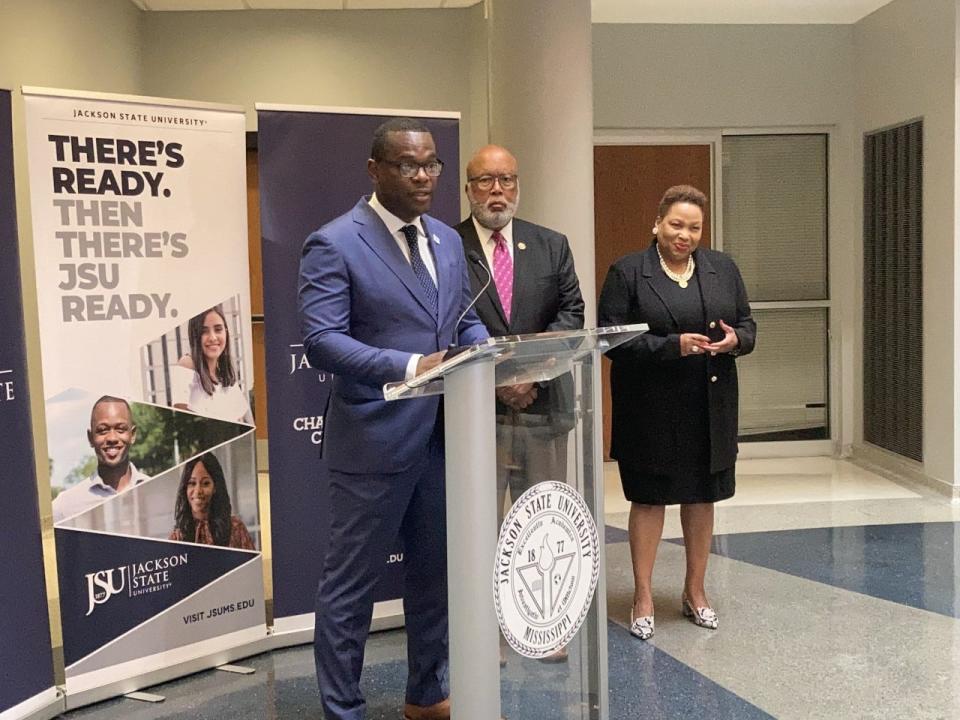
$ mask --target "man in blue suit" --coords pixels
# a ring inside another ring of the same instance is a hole
[[[458,323],[472,296],[462,245],[456,231],[427,215],[442,166],[430,131],[418,121],[397,117],[376,129],[367,168],[375,193],[307,238],[300,265],[299,310],[303,343],[311,365],[334,373],[324,439],[330,479],[331,533],[317,597],[314,651],[321,698],[327,720],[363,720],[366,705],[358,687],[373,608],[373,590],[398,535],[405,545],[404,611],[408,638],[408,677],[404,714],[408,720],[447,720],[449,716],[445,501],[442,411],[437,396],[389,403],[383,399],[383,384],[412,378],[440,364],[448,344],[474,344],[487,338],[487,331],[472,310]]]

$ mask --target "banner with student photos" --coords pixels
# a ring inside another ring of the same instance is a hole
[[[266,378],[269,394],[269,455],[275,632],[277,636],[312,631],[314,624],[314,601],[325,555],[330,523],[327,470],[321,454],[326,408],[333,377],[327,370],[311,367],[302,348],[297,310],[297,284],[302,245],[310,233],[353,208],[360,198],[373,192],[366,170],[374,129],[392,116],[407,115],[422,120],[431,131],[450,175],[438,183],[430,214],[451,225],[459,222],[459,113],[336,108],[314,108],[258,105],[258,156],[260,211],[263,254],[264,304],[271,310],[265,324]],[[398,543],[383,557],[383,572],[375,592],[375,621],[383,625],[397,624],[401,618],[400,598],[403,586],[403,547]]]
[[[53,664],[38,499],[28,387],[15,200],[10,91],[0,89],[0,258],[0,331],[4,340],[0,345],[0,481],[3,500],[3,519],[0,526],[0,629],[0,720],[28,717],[58,701],[54,683]]]
[[[176,677],[178,668],[220,663],[226,650],[261,640],[266,634],[251,400],[253,375],[245,185],[245,119],[241,109],[158,99],[25,88],[26,128],[42,362],[68,705],[83,693],[100,697],[133,689],[144,675]]]

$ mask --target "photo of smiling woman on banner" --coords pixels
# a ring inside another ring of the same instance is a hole
[[[253,541],[246,527],[240,518],[233,513],[224,473],[218,458],[212,453],[206,453],[186,463],[183,469],[175,503],[175,527],[169,536],[170,540],[251,550],[255,549]]]
[[[245,350],[238,301],[234,297],[204,310],[141,349],[141,367],[144,389],[144,399],[148,402],[166,405],[216,419],[253,425],[249,395],[250,383],[243,376]]]
[[[252,424],[252,416],[248,400],[241,387],[231,353],[229,332],[226,318],[221,306],[216,306],[190,319],[188,324],[189,354],[183,356],[171,372],[174,391],[174,407],[221,419]]]

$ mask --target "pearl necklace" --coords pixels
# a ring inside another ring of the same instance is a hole
[[[684,289],[688,286],[688,282],[694,273],[695,265],[692,255],[688,256],[687,266],[683,273],[675,273],[669,268],[662,255],[657,245],[657,251],[661,266],[667,277],[679,284],[680,288]]]

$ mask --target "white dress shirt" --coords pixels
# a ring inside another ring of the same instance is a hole
[[[106,500],[119,494],[113,487],[107,484],[99,477],[95,470],[92,475],[73,486],[62,491],[53,501],[52,507],[54,524],[58,522],[82,513],[105,502]],[[131,473],[130,480],[124,491],[125,492],[150,478],[143,473],[131,462],[129,466]]]
[[[482,249],[483,249],[488,268],[492,271],[493,265],[493,255],[496,244],[492,237],[494,231],[483,226],[479,223],[475,217],[471,216],[472,221],[476,230]],[[514,257],[514,245],[512,235],[512,228],[513,220],[511,219],[499,232],[503,237],[512,262]]]
[[[409,222],[405,222],[390,212],[380,203],[375,194],[371,194],[369,205],[385,224],[389,232],[397,242],[407,261],[411,262],[409,245],[402,229],[405,225],[412,225],[416,227],[418,235],[418,247],[420,256],[435,285],[437,284],[437,278],[434,259],[429,244],[429,239],[423,227],[420,215]]]
[[[396,241],[408,263],[411,261],[409,245],[402,229],[405,225],[413,225],[417,228],[419,254],[427,270],[435,285],[437,284],[437,277],[435,264],[428,237],[423,227],[420,215],[409,222],[404,221],[385,208],[373,193],[368,202],[369,206],[381,219],[391,235]],[[415,377],[417,365],[423,354],[412,354],[407,366],[404,380],[409,381]]]
[[[213,394],[208,394],[203,388],[198,371],[177,364],[170,368],[170,376],[173,404],[186,405],[189,410],[198,414],[227,421],[249,424],[251,416],[248,398],[237,380],[232,386],[225,387],[219,383],[215,384]]]

